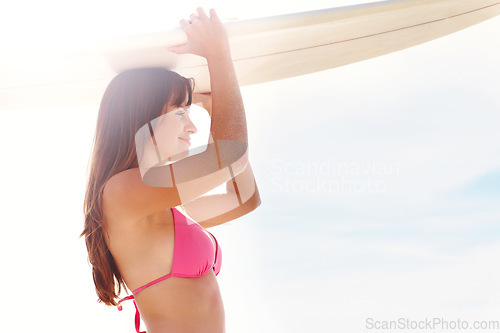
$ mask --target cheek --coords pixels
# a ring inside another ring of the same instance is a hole
[[[175,120],[171,119],[166,120],[160,123],[154,130],[154,134],[158,145],[168,145],[175,144],[178,140],[180,128],[179,124]]]

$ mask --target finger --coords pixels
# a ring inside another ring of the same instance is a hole
[[[199,7],[195,10],[197,10],[198,16],[202,19],[208,19],[208,17],[203,8]]]
[[[190,15],[190,20],[192,24],[195,20],[199,20],[199,17],[195,14],[194,13]]]
[[[185,19],[183,19],[179,21],[179,24],[182,29],[184,29],[188,27],[189,26],[189,22]]]
[[[216,14],[215,9],[211,8],[209,11],[210,18],[213,19],[217,19],[217,20],[219,19],[217,13]]]

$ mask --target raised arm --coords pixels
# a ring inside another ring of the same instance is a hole
[[[177,53],[192,53],[206,58],[210,75],[211,89],[212,119],[211,132],[215,141],[222,140],[236,140],[240,142],[248,143],[247,127],[243,103],[231,55],[226,32],[222,23],[213,9],[210,10],[209,18],[202,9],[197,9],[198,16],[191,15],[190,22],[181,19],[180,23],[188,38],[188,42],[183,45],[172,47],[168,50]]]
[[[197,11],[198,15],[192,14],[190,21],[181,20],[180,24],[188,38],[188,43],[170,48],[171,52],[196,54],[206,58],[210,73],[212,91],[211,96],[211,141],[204,152],[176,161],[176,156],[172,156],[174,163],[165,166],[166,159],[160,160],[156,140],[147,139],[143,141],[148,145],[151,159],[154,163],[144,166],[139,163],[139,170],[133,169],[127,170],[109,180],[105,190],[116,204],[115,206],[124,207],[123,215],[138,219],[149,214],[192,201],[218,186],[226,183],[245,170],[248,163],[248,138],[243,103],[230,53],[229,45],[224,27],[213,9],[208,17],[200,7]],[[143,126],[145,137],[149,134],[151,127]]]

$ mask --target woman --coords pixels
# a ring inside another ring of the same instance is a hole
[[[149,333],[174,332],[225,332],[224,308],[216,277],[221,267],[222,251],[215,237],[204,229],[226,222],[248,213],[260,204],[259,195],[248,160],[248,142],[244,108],[236,77],[225,29],[213,9],[209,16],[199,7],[196,14],[180,23],[188,38],[188,43],[169,49],[177,53],[192,53],[206,58],[211,78],[211,96],[192,94],[193,86],[191,81],[165,69],[151,68],[130,70],[117,75],[106,89],[99,111],[84,208],[85,227],[82,233],[85,237],[99,302],[115,306],[128,299],[133,299],[136,306],[136,331],[140,331],[141,316]],[[211,114],[211,140],[204,152],[188,157],[189,137],[197,131],[189,116],[190,104],[200,100]],[[227,194],[200,196],[225,182],[228,190]],[[133,296],[118,300],[121,288],[132,290]]]

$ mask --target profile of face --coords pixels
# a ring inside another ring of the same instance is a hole
[[[143,136],[141,141],[145,143],[140,154],[140,164],[145,167],[149,167],[162,161],[168,161],[172,162],[189,156],[189,152],[191,144],[191,135],[197,133],[197,129],[190,117],[190,106],[186,106],[187,102],[187,97],[185,101],[181,106],[172,105],[170,102],[165,105],[160,116],[150,121],[152,132],[152,136],[147,124],[137,132],[136,141],[137,143],[137,136]]]
[[[191,143],[191,135],[197,133],[197,129],[190,117],[190,107],[186,105],[187,100],[179,107],[167,103],[162,112],[161,116],[151,121],[153,132],[153,142],[155,140],[162,160],[169,158],[181,159],[188,156]]]

